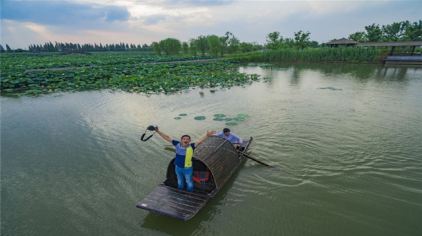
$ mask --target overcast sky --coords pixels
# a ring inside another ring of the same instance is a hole
[[[311,39],[320,42],[325,42],[335,38],[347,37],[351,33],[364,30],[364,26],[376,23],[381,25],[399,21],[408,20],[414,22],[422,19],[422,0],[386,0],[320,1],[291,1],[275,0],[271,1],[191,0],[75,0],[71,1],[61,0],[1,0],[1,41],[3,45],[8,44],[13,48],[26,48],[29,44],[46,42],[51,41],[89,43],[116,43],[120,42],[135,43],[148,43],[170,37],[185,41],[198,36],[211,34],[222,35],[229,30],[242,41],[264,43],[267,33],[275,31],[279,31],[283,37],[293,37],[293,33],[302,30],[311,32]]]

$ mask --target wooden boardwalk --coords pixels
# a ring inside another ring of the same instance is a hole
[[[387,65],[395,64],[395,65],[399,64],[412,65],[421,65],[422,67],[422,55],[412,55],[406,56],[392,55],[384,58],[384,63]]]

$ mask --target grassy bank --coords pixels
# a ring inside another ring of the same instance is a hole
[[[381,63],[383,58],[387,52],[382,50],[371,48],[358,48],[355,47],[351,48],[308,48],[301,50],[290,48],[275,50],[270,50],[232,55],[228,57],[232,60],[242,62],[265,62],[272,63],[277,62],[300,63],[302,62],[309,63],[342,62],[347,63]]]

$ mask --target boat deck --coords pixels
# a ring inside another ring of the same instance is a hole
[[[186,221],[192,218],[206,203],[209,199],[208,195],[204,193],[192,192],[183,191],[163,184],[160,184],[148,195],[141,201],[136,205],[136,207],[151,211],[159,214],[174,217],[178,219]]]

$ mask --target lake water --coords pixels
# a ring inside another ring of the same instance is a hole
[[[269,67],[250,66],[240,67],[239,71],[261,74],[267,79],[242,87],[212,91],[208,89],[195,89],[171,95],[146,95],[107,91],[97,91],[59,94],[36,97],[9,98],[1,97],[1,235],[323,235],[421,235],[422,228],[422,68],[386,68],[369,65],[330,65],[277,66]],[[209,129],[221,130],[225,122],[211,120],[216,112],[234,116],[241,113],[249,115],[247,120],[231,127],[232,131],[245,138],[254,137],[250,155],[277,167],[269,169],[249,160],[218,195],[189,222],[182,222],[135,208],[135,204],[165,179],[165,171],[173,154],[164,149],[167,144],[157,136],[144,143],[139,141],[139,136],[149,124],[158,124],[162,131],[176,138],[185,133],[197,140]],[[192,118],[201,115],[206,116],[206,120],[199,121]],[[173,119],[181,113],[188,113],[179,120]]]

